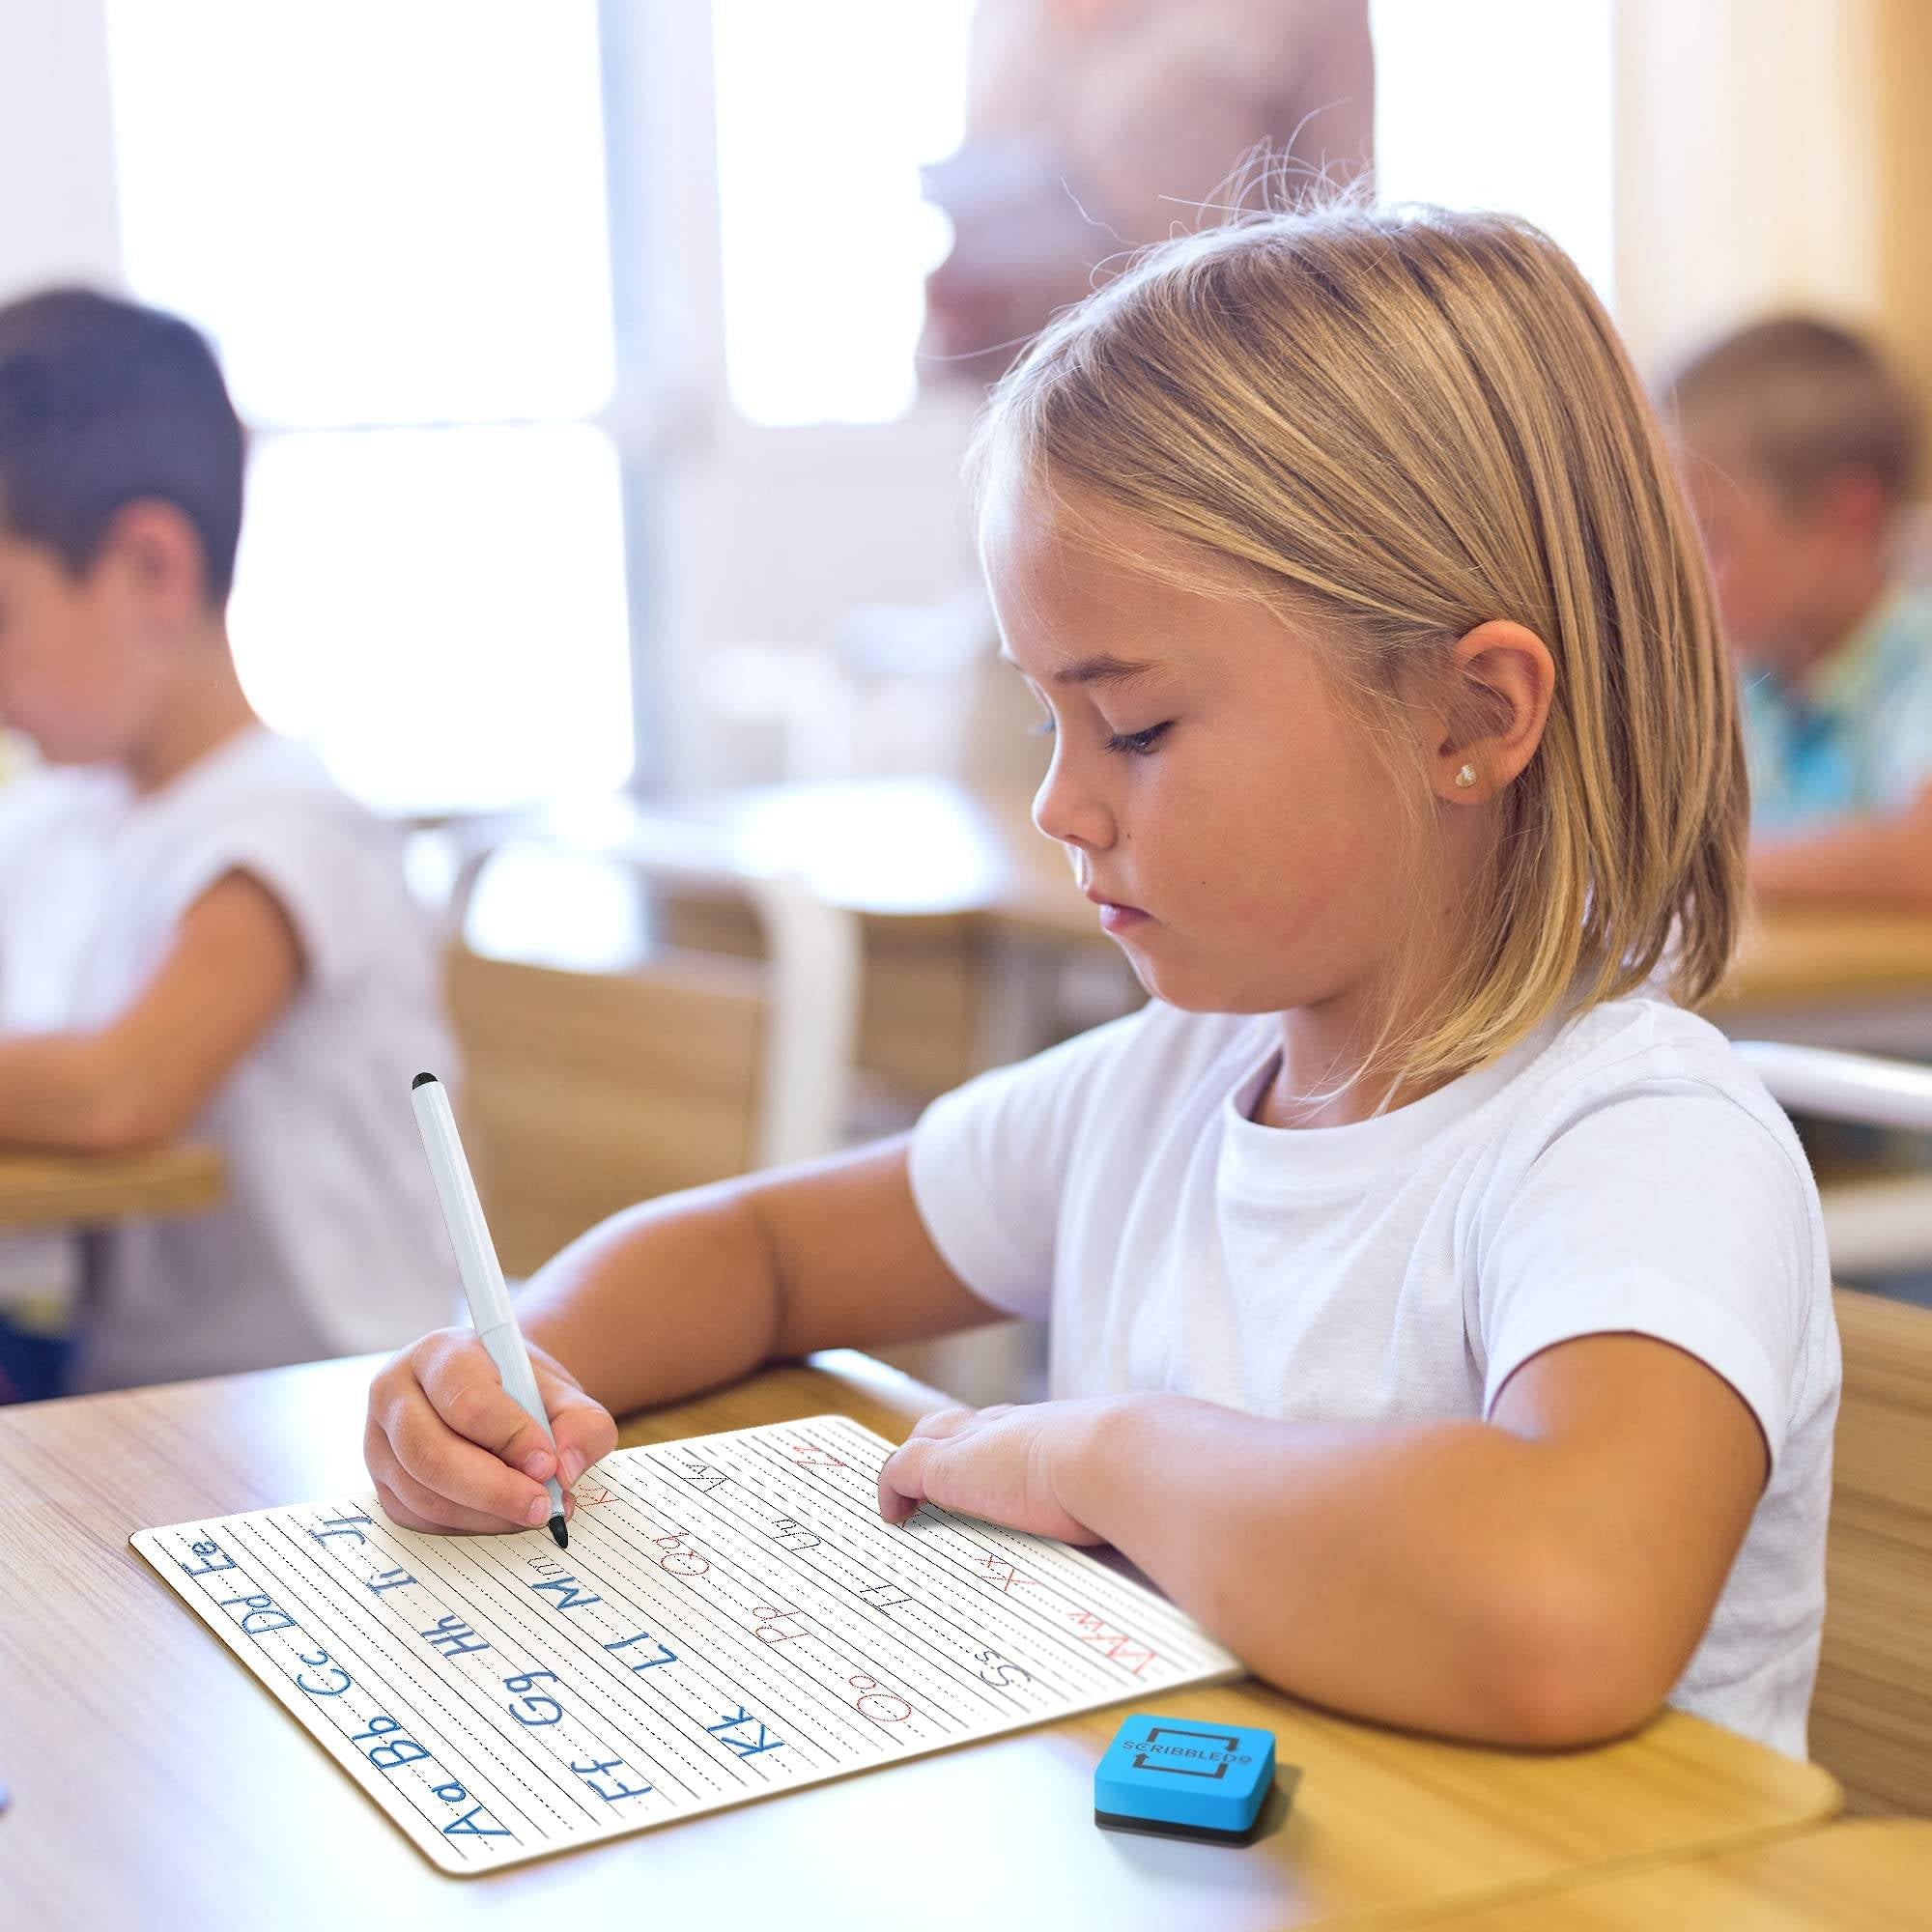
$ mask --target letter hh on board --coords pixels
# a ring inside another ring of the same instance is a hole
[[[445,1613],[432,1628],[418,1633],[432,1647],[446,1658],[485,1651],[491,1648],[489,1640],[482,1637],[456,1613]]]

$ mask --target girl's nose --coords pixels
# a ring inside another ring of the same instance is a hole
[[[1064,844],[1104,849],[1113,844],[1115,829],[1111,811],[1097,795],[1069,768],[1071,763],[1057,743],[1053,759],[1034,801],[1032,818],[1039,832]]]

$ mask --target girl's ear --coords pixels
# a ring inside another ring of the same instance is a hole
[[[1524,769],[1540,745],[1557,676],[1552,656],[1541,638],[1520,623],[1492,619],[1467,632],[1454,646],[1447,698],[1432,717],[1435,741],[1430,759],[1431,787],[1441,801],[1458,804],[1484,802],[1495,796]]]

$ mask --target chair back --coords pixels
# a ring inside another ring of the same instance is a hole
[[[458,947],[448,958],[447,998],[464,1063],[458,1101],[485,1208],[506,1275],[522,1278],[600,1220],[642,1199],[739,1174],[753,1165],[766,1005],[764,974],[750,961],[670,958],[629,973],[591,973],[485,956]]]
[[[544,819],[486,828],[463,855],[447,919],[449,1005],[465,1065],[457,1101],[506,1274],[525,1275],[597,1221],[637,1201],[765,1166],[813,1157],[838,1147],[847,1106],[858,1001],[858,937],[851,918],[813,899],[796,880],[741,865],[716,834],[630,810],[590,837],[568,837]],[[494,860],[512,845],[610,866],[654,887],[734,895],[754,913],[764,952],[759,959],[672,950],[647,952],[596,971],[540,956],[497,956],[470,946],[468,917]]]
[[[1835,1436],[1824,1637],[1810,1726],[1811,1754],[1840,1780],[1851,1811],[1932,1814],[1932,1309],[1842,1288],[1833,1294],[1844,1362],[1843,1396]]]

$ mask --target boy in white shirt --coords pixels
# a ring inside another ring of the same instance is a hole
[[[72,1386],[99,1388],[261,1367],[390,1345],[448,1311],[447,1250],[406,1095],[416,1069],[451,1067],[431,923],[409,899],[393,837],[333,785],[311,753],[262,725],[236,677],[224,618],[241,524],[244,439],[210,348],[186,323],[106,296],[70,289],[0,307],[0,721],[33,740],[46,765],[0,793],[0,1144],[107,1152],[191,1135],[219,1145],[228,1168],[224,1205],[201,1216],[119,1224],[90,1243]]]

